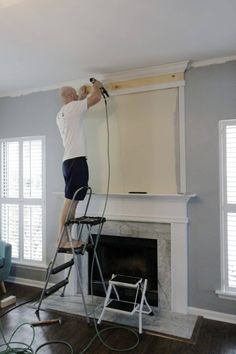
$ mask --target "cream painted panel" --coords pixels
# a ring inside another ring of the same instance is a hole
[[[177,111],[178,91],[177,87],[172,89],[160,90],[116,96],[113,96],[108,99],[108,111],[110,164],[111,168],[110,193],[126,193],[134,191],[145,192],[153,194],[169,194],[177,192],[177,179],[176,172],[178,169],[179,161],[175,159],[178,154],[178,131],[178,116]],[[88,160],[90,171],[90,185],[95,193],[104,193],[106,189],[108,172],[107,133],[104,102],[90,109],[86,122]]]

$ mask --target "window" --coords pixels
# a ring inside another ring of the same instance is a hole
[[[29,137],[27,138],[5,139],[0,141],[0,177],[1,193],[0,197],[1,239],[2,239],[12,244],[12,255],[15,262],[27,264],[40,264],[45,263],[45,166],[44,156],[45,150],[45,142],[44,137]]]
[[[236,292],[236,120],[227,120],[225,121],[221,121],[219,125],[220,131],[220,186],[220,192],[221,206],[220,210],[221,216],[221,224],[222,260],[222,290],[228,292]]]

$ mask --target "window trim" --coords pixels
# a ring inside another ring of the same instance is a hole
[[[0,216],[1,214],[2,204],[17,204],[22,207],[20,209],[19,220],[19,233],[21,236],[19,239],[19,247],[20,251],[19,255],[20,259],[14,258],[12,260],[13,264],[17,265],[32,266],[38,268],[46,267],[46,136],[25,136],[24,137],[6,138],[0,139],[0,143],[5,142],[19,142],[19,198],[3,198],[0,192]],[[23,198],[23,162],[22,158],[23,154],[23,142],[27,140],[31,141],[34,140],[41,140],[42,144],[42,198]],[[23,259],[23,246],[22,217],[23,205],[35,205],[42,205],[42,261],[26,260]],[[0,187],[2,183],[2,175],[0,172]]]
[[[221,272],[221,290],[217,290],[216,292],[220,298],[229,299],[236,298],[236,288],[233,288],[228,285],[228,260],[227,229],[227,216],[229,212],[236,213],[236,204],[231,204],[227,203],[227,181],[226,150],[226,127],[230,125],[236,125],[236,119],[220,120],[219,123],[219,164],[220,202],[220,232]]]

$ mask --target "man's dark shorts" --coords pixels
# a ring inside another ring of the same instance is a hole
[[[65,183],[65,198],[72,200],[75,193],[79,188],[88,186],[89,173],[88,168],[87,161],[86,157],[78,157],[70,159],[64,161],[62,167]],[[82,200],[86,197],[87,190],[88,189],[84,188],[77,193],[74,199],[77,200]]]

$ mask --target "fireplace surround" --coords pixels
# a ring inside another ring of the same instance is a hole
[[[106,221],[103,228],[103,234],[137,237],[144,234],[147,238],[154,239],[158,239],[158,261],[163,265],[158,267],[158,278],[162,287],[159,291],[159,302],[169,306],[170,311],[183,314],[187,314],[188,302],[187,255],[187,231],[188,221],[187,208],[189,200],[197,195],[176,194],[168,195],[147,195],[113,194],[109,196],[105,213]],[[88,211],[88,215],[95,216],[102,215],[105,202],[105,195],[98,194],[94,194]],[[74,280],[68,287],[68,292],[75,295],[77,287]],[[84,208],[83,203],[79,203],[77,210],[78,215],[83,214]],[[88,263],[85,257],[82,261],[82,269],[88,269]],[[85,280],[85,289],[88,288],[88,280]],[[161,258],[166,258],[167,261],[161,262]],[[164,299],[161,302],[161,293]],[[159,269],[163,269],[160,274]],[[169,257],[165,256],[169,253]]]

